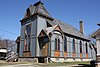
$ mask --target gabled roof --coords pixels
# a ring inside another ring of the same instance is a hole
[[[51,33],[54,31],[58,31],[62,33],[63,33],[59,25],[55,25],[51,27],[49,27],[44,30],[47,35],[50,36],[50,32]]]
[[[100,35],[100,27],[97,31],[92,34],[93,39],[94,38],[98,35]]]
[[[60,21],[56,19],[52,22],[48,22],[53,25],[57,25],[58,24],[61,28],[63,32],[77,37],[87,40],[89,40],[87,37],[78,30],[72,26],[66,23]]]
[[[47,34],[47,35],[55,29],[58,25],[54,25],[54,26],[46,28],[45,30]]]
[[[45,36],[47,35],[45,30],[42,29],[39,35],[38,36],[38,37]]]

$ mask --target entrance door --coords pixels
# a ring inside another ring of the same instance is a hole
[[[48,44],[49,40],[47,36],[43,37],[39,37],[39,41],[40,51],[42,57],[46,57],[48,54]]]
[[[41,52],[41,56],[47,56],[48,52],[48,44],[46,43],[42,43],[43,47],[42,45]]]

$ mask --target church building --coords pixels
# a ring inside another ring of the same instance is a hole
[[[30,5],[26,10],[25,16],[23,18],[20,22],[21,22],[21,29],[20,40],[18,52],[19,52],[19,61],[28,61],[45,62],[62,62],[79,61],[89,61],[93,59],[92,54],[93,49],[91,47],[89,44],[89,40],[90,41],[83,33],[83,23],[84,22],[80,21],[80,31],[75,28],[72,26],[68,24],[56,19],[51,16],[45,8],[42,2],[40,1],[39,1],[34,4],[35,5]]]

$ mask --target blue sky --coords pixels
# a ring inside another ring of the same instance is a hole
[[[71,25],[78,29],[79,29],[79,22],[81,19],[84,23],[84,34],[87,35],[92,33],[98,29],[99,27],[98,28],[97,24],[100,23],[100,0],[42,0],[42,2],[43,2],[46,9],[47,9],[51,16],[62,21]],[[33,4],[39,0],[0,0],[0,37],[4,38],[11,39],[15,40],[16,38],[16,37],[20,35],[20,21],[23,17],[25,13],[25,11],[31,3],[32,4]]]

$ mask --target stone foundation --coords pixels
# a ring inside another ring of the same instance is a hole
[[[18,58],[18,62],[31,62],[38,63],[38,58]]]
[[[76,62],[87,61],[91,61],[93,59],[79,59],[67,58],[50,58],[52,62]]]
[[[66,62],[76,62],[87,61],[91,61],[93,59],[79,59],[67,58],[50,58],[46,57],[48,58],[44,58],[44,63],[48,63],[57,62],[63,62],[61,63]],[[18,61],[21,62],[28,62],[39,63],[38,58],[19,58]]]

